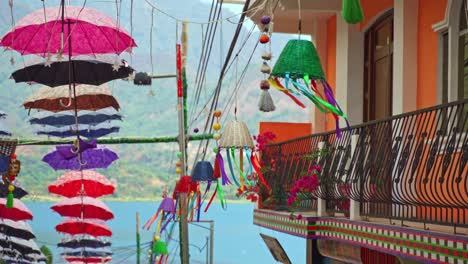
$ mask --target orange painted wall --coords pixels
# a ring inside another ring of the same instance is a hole
[[[275,143],[280,142],[299,137],[310,135],[312,132],[312,127],[311,123],[298,123],[276,122],[259,122],[259,133],[261,134],[267,132],[273,132],[276,136]]]
[[[364,21],[360,23],[360,29],[363,30],[369,22],[370,22],[374,21],[374,17],[378,15],[383,11],[393,7],[395,1],[391,0],[361,0],[361,4],[364,12]],[[438,0],[423,0],[419,2],[430,1],[440,1]]]
[[[435,105],[437,102],[437,82],[438,78],[437,74],[438,62],[437,54],[438,46],[438,34],[432,30],[432,25],[444,19],[447,2],[447,0],[425,0],[419,2],[418,31],[418,70],[417,101],[417,107],[418,109]]]
[[[336,15],[335,15],[327,20],[327,61],[326,76],[327,80],[335,94],[336,78],[336,37],[337,19]],[[326,131],[330,131],[335,129],[335,120],[331,114],[327,114],[326,123]]]

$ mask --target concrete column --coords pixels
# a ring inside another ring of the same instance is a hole
[[[361,202],[350,199],[350,220],[357,221],[361,220],[360,209],[360,203]],[[351,140],[351,153],[354,153],[355,149],[356,149],[359,138],[359,135],[352,135]],[[350,164],[347,164],[346,168],[350,171],[350,167],[349,169]],[[351,163],[351,161],[348,162]],[[359,187],[359,182],[358,185]]]
[[[363,117],[363,96],[364,42],[364,34],[360,32],[358,26],[347,24],[342,17],[337,15],[336,46],[336,98],[342,109],[348,117],[351,124],[357,124],[362,123]],[[341,120],[340,126],[346,126],[344,120]]]
[[[326,200],[319,198],[317,200],[317,216],[320,217],[324,217],[329,215],[327,215],[326,206]],[[322,149],[324,145],[324,142],[319,142],[317,147],[319,148],[317,149]]]
[[[416,110],[417,106],[417,60],[418,10],[419,0],[394,0],[394,32],[393,55],[393,115]]]

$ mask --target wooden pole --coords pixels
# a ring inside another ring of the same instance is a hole
[[[138,211],[136,214],[136,233],[137,251],[137,255],[136,253],[137,259],[137,264],[140,264],[140,249],[141,251],[140,242],[140,214]]]
[[[178,98],[178,102],[179,132],[179,150],[182,154],[181,160],[182,162],[182,176],[187,175],[187,170],[186,133],[185,110],[186,105],[184,101],[184,87],[182,74],[183,74],[183,59],[187,54],[182,55],[182,47],[186,46],[187,37],[186,33],[187,27],[184,22],[182,36],[182,45],[176,42],[177,64],[177,77],[178,89],[177,94]],[[187,218],[188,212],[187,193],[180,193],[179,201],[180,207],[183,209],[180,215],[179,229],[180,239],[180,255],[182,264],[190,264],[189,255],[189,246],[188,223]]]

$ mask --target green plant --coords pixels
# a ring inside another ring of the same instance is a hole
[[[40,250],[44,255],[46,258],[46,264],[52,264],[53,262],[53,255],[51,251],[47,246],[43,245],[40,249]]]

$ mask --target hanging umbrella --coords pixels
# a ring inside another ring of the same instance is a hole
[[[0,42],[0,46],[10,49],[14,49],[22,54],[37,54],[45,57],[50,53],[56,53],[61,51],[63,39],[63,50],[67,51],[70,42],[79,43],[79,45],[73,45],[72,55],[108,53],[120,54],[125,51],[131,51],[131,47],[136,47],[135,41],[130,36],[124,29],[120,27],[119,23],[110,17],[98,11],[93,9],[74,6],[65,6],[65,14],[63,18],[66,25],[65,28],[62,23],[62,7],[58,6],[38,10],[26,16],[19,21],[12,30],[2,37]],[[70,32],[72,37],[71,39],[66,37]]]
[[[82,249],[73,250],[73,251],[68,250],[61,253],[62,256],[71,257],[71,256],[80,257],[105,257],[112,256],[112,252],[110,250],[106,250],[100,249],[100,250],[84,248],[80,248]]]
[[[96,257],[65,257],[65,259],[68,263],[69,264],[98,264],[110,262],[113,259],[110,257],[102,257],[104,258]]]
[[[77,134],[83,137],[88,138],[94,139],[102,137],[113,133],[117,133],[120,131],[120,127],[114,126],[107,128],[83,128],[77,131],[76,130],[68,129],[62,130],[42,131],[38,131],[37,134],[39,135],[43,135],[57,137],[61,138],[76,137]]]
[[[116,112],[113,108],[107,108],[95,111],[80,111],[78,118],[78,123],[81,125],[95,125],[116,120],[122,120],[122,116]],[[70,113],[62,114],[62,111],[60,114],[48,112],[41,112],[41,115],[36,116],[28,121],[34,125],[45,125],[57,127],[69,126],[75,124],[75,118],[74,113]]]
[[[73,239],[61,242],[57,244],[58,247],[69,248],[80,248],[84,247],[91,248],[100,248],[107,247],[111,246],[111,242],[107,242],[103,241],[93,238],[75,238]]]
[[[96,60],[73,60],[70,64],[69,61],[62,61],[54,62],[50,64],[46,63],[35,64],[18,70],[12,73],[12,77],[16,83],[25,82],[32,82],[54,87],[65,85],[72,83],[92,85],[100,85],[113,80],[127,78],[135,72],[123,59],[116,67],[115,64],[103,62]],[[69,67],[74,68],[74,73],[73,80],[70,80]]]
[[[81,234],[86,234],[97,237],[100,236],[108,236],[108,237],[112,236],[112,232],[109,228],[104,221],[99,220],[95,219],[85,219],[67,218],[55,227],[58,232],[74,235]]]
[[[51,184],[49,185],[48,190],[51,193],[59,195],[66,197],[74,197],[82,193],[87,196],[95,198],[101,196],[113,194],[115,189],[115,183],[112,182],[103,175],[91,170],[85,170],[81,171],[71,171],[64,174]]]
[[[32,240],[26,240],[4,235],[5,234],[0,234],[0,246],[4,249],[10,249],[17,250],[21,255],[34,254],[39,254],[41,253],[37,246],[37,244]]]
[[[14,199],[14,207],[12,208],[6,208],[7,201],[8,200],[4,198],[0,198],[0,218],[14,220],[12,221],[32,220],[33,218],[32,214],[29,210],[24,204],[24,203],[17,199]]]
[[[114,218],[114,216],[110,209],[101,201],[97,199],[90,197],[84,196],[78,196],[73,198],[63,199],[51,207],[52,210],[65,217],[76,217],[91,218],[103,220],[110,220]]]
[[[5,235],[19,238],[27,240],[35,238],[35,236],[32,232],[31,228],[27,223],[23,221],[19,221],[15,222],[8,219],[4,219],[0,220],[0,233],[1,233]]]
[[[3,122],[0,121],[0,136],[9,136],[7,137],[11,136],[11,134],[8,129],[7,129],[3,123]]]
[[[39,89],[22,104],[27,109],[37,109],[55,112],[67,111],[73,109],[75,99],[71,98],[69,86],[68,85],[54,88],[44,86]],[[112,107],[118,111],[120,107],[117,101],[112,95],[112,92],[106,84],[98,86],[82,85],[77,86],[76,91],[76,102],[78,111],[85,110],[90,110],[94,111],[108,107]]]
[[[43,157],[42,161],[46,162],[50,166],[55,170],[81,170],[102,168],[106,168],[113,162],[119,158],[116,153],[106,148],[95,148],[86,150],[82,152],[81,157],[81,165],[78,156],[71,158],[66,156],[58,150],[62,147],[57,147],[56,146],[57,150],[50,153]]]
[[[1,111],[0,112],[0,118],[5,118],[7,115],[5,112]]]
[[[15,187],[13,194],[15,198],[20,199],[27,195],[28,193],[21,187],[17,185],[14,185]],[[8,188],[8,184],[6,184],[0,183],[0,197],[3,198],[7,198],[7,196],[9,192]],[[0,171],[1,173],[1,169]]]

